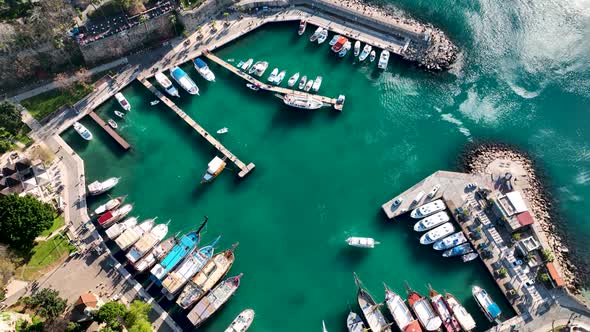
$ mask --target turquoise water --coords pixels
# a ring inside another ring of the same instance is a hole
[[[337,59],[325,44],[320,47],[295,36],[296,24],[275,25],[253,33],[217,52],[223,59],[265,59],[271,63],[267,73],[276,66],[289,72],[324,77],[321,93],[333,97],[343,92],[348,98],[342,114],[326,108],[312,113],[287,109],[273,95],[250,91],[240,80],[218,66],[210,65],[218,80],[207,84],[188,63],[184,68],[201,87],[201,97],[182,96],[176,103],[211,133],[224,126],[231,130],[219,140],[244,162],[254,162],[257,168],[243,181],[237,180],[237,172],[231,165],[211,185],[199,185],[200,176],[216,152],[164,105],[148,106],[153,96],[137,82],[123,91],[134,108],[120,124],[120,131],[134,149],[123,152],[88,119],[82,120],[97,137],[87,144],[70,131],[63,136],[84,159],[89,181],[117,175],[123,178],[112,194],[128,194],[136,215],[146,218],[158,215],[161,221],[171,219],[171,234],[196,228],[206,214],[210,221],[202,240],[208,242],[221,233],[220,250],[240,241],[231,275],[243,272],[242,286],[228,304],[200,330],[220,331],[242,310],[249,307],[257,311],[252,331],[320,331],[322,318],[330,331],[345,331],[345,318],[350,306],[358,311],[352,274],[355,270],[376,299],[383,300],[383,281],[403,296],[405,279],[418,291],[426,295],[426,285],[455,294],[475,317],[481,330],[489,326],[471,298],[470,285],[477,284],[487,289],[510,317],[510,309],[481,262],[466,264],[440,258],[440,253],[419,245],[410,220],[386,221],[380,210],[381,204],[438,169],[455,170],[457,154],[472,140],[486,139],[508,141],[530,152],[551,179],[550,187],[556,196],[566,232],[583,260],[590,256],[581,245],[590,233],[589,218],[582,211],[589,206],[590,155],[587,106],[588,86],[588,41],[581,39],[588,26],[584,19],[590,14],[581,2],[541,2],[503,6],[494,2],[454,3],[452,12],[446,2],[406,0],[398,3],[402,8],[445,29],[464,51],[458,66],[449,73],[429,74],[392,56],[388,70],[382,74],[366,64],[354,64],[352,58]],[[347,247],[343,241],[351,235],[371,236],[382,242],[376,249],[364,251]],[[97,111],[104,117],[112,117],[117,104],[111,99]],[[170,309],[181,325],[186,326],[178,309]]]

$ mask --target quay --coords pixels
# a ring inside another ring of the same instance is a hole
[[[102,128],[124,149],[127,150],[131,147],[129,143],[113,129],[97,114],[93,111],[92,110],[89,114],[90,117]]]
[[[146,78],[143,78],[139,81],[160,99],[165,104],[171,109],[190,126],[194,129],[206,140],[222,154],[236,165],[241,170],[238,174],[239,178],[245,177],[250,171],[254,169],[255,164],[251,163],[247,165],[239,159],[230,151],[226,148],[217,140],[195,121],[183,111],[173,102],[153,86]]]

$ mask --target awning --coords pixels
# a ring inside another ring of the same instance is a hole
[[[549,273],[549,274],[555,283],[557,287],[561,287],[565,285],[564,281],[558,273],[553,263],[552,262],[548,262],[547,264],[546,262],[546,267]]]
[[[518,221],[521,226],[525,226],[530,225],[534,223],[534,220],[530,212],[526,211],[525,212],[519,213],[516,217]]]
[[[520,213],[525,211],[529,211],[519,191],[514,191],[506,194],[506,196],[510,202],[513,207],[514,207],[515,213]]]

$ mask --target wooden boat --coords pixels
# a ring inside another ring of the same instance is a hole
[[[106,230],[106,234],[109,239],[114,240],[127,229],[136,226],[138,221],[137,217],[131,217],[122,222],[117,223],[111,226]]]
[[[216,156],[208,163],[208,167],[206,171],[202,176],[201,181],[201,183],[206,183],[211,182],[223,171],[226,166],[226,157],[220,158]]]
[[[159,243],[159,244],[152,249],[149,253],[133,264],[134,269],[139,272],[143,272],[149,269],[159,261],[163,259],[178,242],[177,237],[173,237]]]
[[[232,322],[229,327],[224,332],[245,332],[250,326],[253,321],[255,314],[254,310],[250,309],[246,309],[239,314]]]
[[[414,317],[406,305],[403,299],[399,295],[394,292],[384,283],[385,291],[385,301],[387,306],[394,320],[400,331],[407,332],[421,332],[422,330],[418,321]]]
[[[379,306],[372,297],[362,286],[361,282],[355,272],[354,275],[355,282],[358,288],[357,295],[357,300],[359,305],[368,324],[371,331],[391,332],[390,325],[391,327],[391,323],[387,323],[384,316],[380,310]]]
[[[365,332],[367,331],[365,327],[364,323],[361,317],[357,314],[356,313],[351,311],[348,316],[347,319],[347,328],[349,332]]]
[[[123,232],[115,241],[121,250],[125,250],[138,241],[141,237],[144,234],[151,231],[155,223],[155,219],[147,219],[138,225],[134,227],[128,229]]]
[[[451,293],[445,293],[444,299],[448,307],[459,324],[461,328],[465,331],[470,331],[476,328],[476,324],[472,316],[467,311]]]
[[[187,317],[192,324],[196,327],[200,325],[219,309],[222,305],[226,303],[237,290],[240,284],[240,280],[243,275],[242,273],[237,276],[231,277],[225,280],[217,286],[194,306],[195,307],[188,313]]]
[[[350,237],[346,239],[346,242],[351,246],[362,248],[374,248],[375,244],[380,244],[380,242],[376,241],[372,238],[358,237]]]
[[[120,196],[110,200],[96,208],[93,212],[97,215],[107,212],[106,211],[112,210],[120,206],[124,201],[126,197],[127,196]]]
[[[161,241],[165,238],[168,232],[168,227],[169,221],[165,224],[161,224],[154,227],[151,231],[144,234],[133,246],[126,255],[126,257],[131,264],[135,263],[148,253],[151,250]]]
[[[104,181],[95,181],[93,182],[88,185],[88,190],[90,195],[98,195],[108,191],[117,185],[120,179],[120,178],[115,177],[111,177]]]
[[[408,293],[408,303],[416,315],[422,326],[428,331],[437,331],[441,327],[442,323],[441,318],[437,315],[427,299],[422,296],[413,290],[406,284]]]
[[[181,308],[186,309],[190,308],[194,303],[198,301],[222,279],[224,278],[231,268],[235,260],[234,252],[238,245],[236,242],[230,249],[215,255],[186,285],[176,302]]]
[[[458,323],[451,313],[450,309],[447,306],[442,295],[437,292],[428,284],[429,290],[429,295],[431,303],[440,318],[441,318],[444,329],[447,332],[460,332],[461,329]]]
[[[120,220],[130,213],[133,208],[131,204],[127,204],[115,210],[108,211],[102,215],[98,218],[98,224],[102,227],[108,227],[114,223]]]

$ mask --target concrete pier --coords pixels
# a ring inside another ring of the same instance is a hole
[[[113,129],[101,118],[93,111],[92,110],[89,114],[90,117],[102,128],[124,149],[127,150],[131,147],[129,143]]]
[[[240,169],[238,176],[241,178],[245,177],[255,166],[252,162],[247,165],[239,159],[218,141],[202,127],[175,104],[152,85],[147,79],[144,78],[139,81],[160,99],[165,104],[170,108],[190,126],[194,129],[206,140],[222,154]]]

